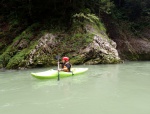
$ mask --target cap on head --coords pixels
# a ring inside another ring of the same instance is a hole
[[[69,61],[69,58],[68,57],[64,57],[61,59],[67,62]]]

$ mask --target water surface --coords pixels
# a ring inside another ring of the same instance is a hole
[[[60,81],[55,80],[42,80],[36,79],[29,74],[32,72],[38,72],[47,70],[50,68],[46,68],[23,70],[16,70],[0,71],[0,114],[150,114],[150,62],[127,62],[123,64],[109,65],[91,65],[73,66],[76,67],[87,67],[90,69],[84,74],[80,75],[61,79]],[[51,68],[56,68],[55,66]]]

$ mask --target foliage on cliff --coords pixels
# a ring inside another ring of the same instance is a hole
[[[116,49],[116,43],[109,39],[106,33],[106,30],[104,26],[96,15],[87,13],[88,14],[78,13],[80,14],[75,14],[72,19],[72,25],[69,30],[62,28],[59,26],[54,29],[50,27],[46,27],[41,24],[34,24],[23,31],[20,35],[15,38],[9,47],[6,48],[2,55],[0,55],[0,61],[1,66],[10,69],[36,67],[40,67],[54,65],[58,64],[56,63],[57,61],[53,58],[57,55],[65,56],[69,56],[71,58],[71,62],[74,64],[85,64],[83,63],[90,64],[111,63],[116,63],[120,62],[120,57],[119,59],[118,53]]]
[[[144,34],[143,31],[149,31],[150,25],[150,4],[149,0],[95,0],[41,0],[7,0],[2,0],[0,3],[0,63],[1,63],[0,67],[15,68],[24,66],[27,61],[23,61],[28,59],[28,55],[33,48],[38,44],[38,39],[46,33],[51,33],[63,39],[61,43],[62,47],[66,47],[66,42],[70,43],[75,45],[66,49],[76,50],[72,48],[82,44],[84,45],[91,42],[91,38],[93,34],[87,34],[84,28],[87,23],[93,24],[96,30],[100,28],[99,35],[108,36],[104,33],[107,32],[112,39],[117,42],[118,46],[127,45],[123,47],[128,49],[130,51],[126,52],[124,59],[126,59],[128,55],[132,58],[137,58],[134,60],[138,60],[139,56],[137,52],[133,49],[132,44],[126,43],[132,40],[128,40],[132,35],[134,39],[137,37],[143,39],[143,37],[149,41],[149,36],[148,32]],[[148,51],[140,51],[141,55],[144,53],[144,56],[149,59],[149,56],[146,55]],[[118,49],[120,53],[119,54],[123,55],[124,51],[120,50],[121,48],[120,46]],[[37,60],[37,64],[41,65],[41,61]],[[40,58],[46,58],[51,55],[47,55]],[[60,53],[63,51],[61,50],[54,50]],[[102,22],[104,22],[106,28],[104,27]],[[121,43],[117,39],[121,39]],[[49,61],[52,61],[52,56],[51,58]],[[81,57],[77,57],[78,60]],[[50,63],[46,61],[45,63]],[[149,48],[150,47],[144,47]]]

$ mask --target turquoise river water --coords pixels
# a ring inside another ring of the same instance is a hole
[[[150,62],[127,62],[123,64],[103,65],[85,65],[73,66],[76,67],[87,67],[90,69],[85,73],[78,76],[73,76],[61,79],[58,82],[57,79],[49,80],[40,80],[35,78],[30,75],[31,72],[36,72],[45,71],[51,68],[43,68],[23,70],[12,70],[0,71],[0,114],[150,114]],[[50,67],[53,68],[58,68],[56,67]]]

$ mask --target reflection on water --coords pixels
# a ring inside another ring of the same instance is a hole
[[[41,80],[33,78],[30,74],[32,72],[38,72],[48,70],[49,68],[36,69],[22,70],[18,70],[0,71],[0,114],[42,114],[40,113],[49,114],[95,114],[149,114],[150,112],[149,106],[150,106],[150,73],[150,62],[128,62],[124,64],[110,65],[97,65],[77,66],[74,67],[88,67],[89,69],[86,73],[78,76],[74,76],[66,78],[64,78],[59,81],[57,79],[49,80]]]

